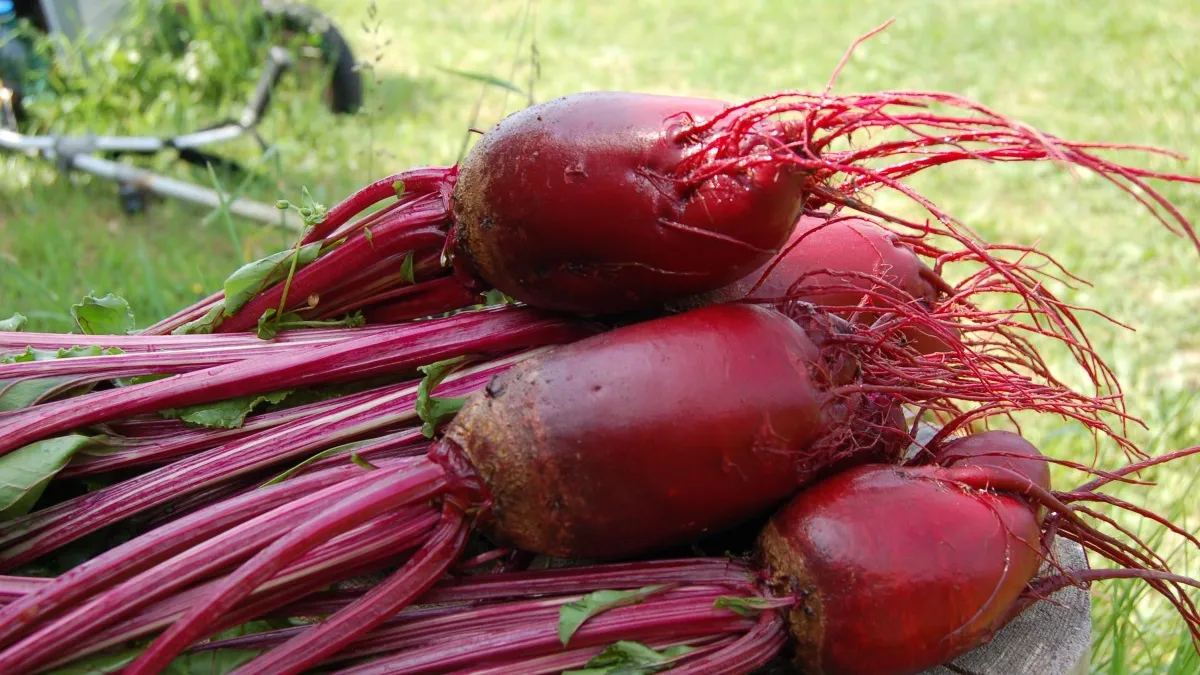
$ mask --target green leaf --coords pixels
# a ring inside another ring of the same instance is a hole
[[[190,424],[213,428],[224,428],[228,429],[239,428],[244,424],[245,418],[259,406],[263,404],[278,404],[291,394],[293,390],[283,390],[275,392],[244,396],[179,408],[166,409],[159,412],[160,416],[170,419],[179,419]]]
[[[637,604],[654,594],[668,588],[664,585],[654,585],[635,590],[627,591],[604,590],[591,593],[577,600],[563,605],[560,609],[558,632],[561,643],[566,647],[572,635],[589,619],[603,612],[616,608]]]
[[[138,441],[130,441],[129,439],[113,438],[106,436],[94,436],[90,444],[78,450],[77,454],[90,457],[106,457],[127,452],[133,446],[143,446],[153,444],[152,440]],[[84,476],[79,478],[80,482],[86,484],[90,481],[94,481],[96,486],[105,487],[112,482],[112,476],[101,474],[99,478],[95,476]]]
[[[269,406],[267,411],[296,407],[338,398],[395,382],[395,379],[380,377],[333,385],[327,385],[297,388],[283,403]]]
[[[133,329],[135,321],[133,313],[127,301],[110,293],[99,299],[89,294],[79,303],[72,306],[70,312],[77,326],[83,333],[91,335],[126,335]]]
[[[258,338],[271,341],[281,330],[301,328],[353,328],[362,327],[366,322],[365,318],[361,311],[357,311],[340,319],[332,320],[307,320],[295,313],[286,313],[277,318],[275,309],[267,309],[259,319],[256,331]]]
[[[427,438],[433,438],[438,428],[457,414],[468,400],[464,397],[430,397],[426,400],[426,404],[418,414],[424,422],[422,426],[422,433]]]
[[[336,446],[317,453],[264,483],[259,487],[264,487],[284,481],[305,467],[321,459],[341,453],[354,450],[375,443],[378,439],[365,439]]]
[[[459,70],[440,66],[434,67],[444,72],[471,80],[498,87],[521,95],[526,96],[525,90],[512,83],[490,74]]]
[[[224,310],[225,306],[223,302],[218,302],[201,317],[180,326],[172,330],[172,334],[177,335],[200,334],[211,334],[220,324],[223,320],[225,316]]]
[[[279,331],[280,320],[276,318],[277,310],[273,308],[267,308],[259,318],[256,329],[256,336],[263,340],[270,340],[274,339]],[[300,318],[295,313],[286,313],[283,318],[295,317],[293,318]]]
[[[619,641],[608,646],[589,661],[584,669],[563,671],[562,675],[647,675],[671,668],[673,665],[670,661],[696,649],[686,645],[676,645],[668,647],[661,652],[636,641]]]
[[[515,304],[516,300],[510,296],[507,295],[497,289],[491,289],[484,294],[484,305],[487,306],[511,304]]]
[[[414,257],[413,252],[410,251],[406,256],[402,264],[401,271],[400,271],[402,280],[411,285],[415,284],[414,267]]]
[[[397,198],[401,197],[405,192],[406,188],[405,184],[403,180],[398,180],[393,182],[392,186],[394,191]]]
[[[74,454],[95,441],[90,437],[79,435],[68,435],[35,442],[0,456],[0,521],[10,520],[28,513],[39,499],[49,482],[67,463]]]
[[[146,383],[174,376],[170,374],[151,374],[149,375],[144,375],[121,378],[117,378],[113,380],[115,385],[121,387]]]
[[[21,331],[27,322],[27,318],[19,313],[16,313],[7,319],[0,320],[0,331],[13,332],[17,332]]]
[[[360,467],[370,471],[378,470],[378,468],[356,452],[351,452],[350,456],[351,462]]]
[[[224,316],[231,316],[256,295],[285,279],[292,267],[293,257],[295,257],[297,269],[314,261],[320,253],[321,242],[314,242],[299,248],[281,251],[244,265],[228,277],[224,283],[225,298],[222,312]]]
[[[30,406],[66,386],[78,378],[72,376],[15,380],[0,380],[0,412],[20,409]],[[67,349],[47,350],[28,348],[23,353],[0,357],[0,363],[14,363],[50,360],[83,356],[97,356],[122,354],[122,350],[115,348],[103,348],[97,345],[90,346],[75,346]],[[89,391],[95,384],[90,384],[59,393],[72,395]]]
[[[115,347],[105,348],[98,345],[82,346],[77,345],[67,348],[62,348],[55,350],[38,349],[29,347],[22,353],[0,357],[0,363],[15,363],[53,360],[76,357],[88,357],[108,355],[118,355],[124,352],[120,349]]]
[[[755,597],[721,596],[716,599],[713,606],[714,609],[727,609],[742,616],[756,616],[762,612],[778,608],[782,605],[779,599]]]
[[[229,649],[217,649],[183,654],[172,661],[161,671],[161,675],[226,675],[256,657],[260,652],[247,650]],[[50,671],[47,675],[106,675],[119,672],[140,655],[142,650],[134,649],[90,655],[64,667]]]
[[[258,656],[260,652],[256,651],[237,649],[217,649],[184,654],[176,658],[166,668],[161,675],[227,675]]]
[[[212,636],[210,640],[214,641],[227,639],[292,627],[295,625],[290,619],[261,619],[251,621],[220,632]]]
[[[417,368],[426,375],[418,385],[418,397],[414,408],[423,423],[422,432],[428,438],[432,438],[438,426],[454,416],[465,405],[466,398],[434,397],[430,394],[446,377],[466,364],[468,357],[460,356]]]
[[[48,675],[105,675],[118,672],[132,661],[140,654],[142,650],[123,650],[118,652],[104,652],[87,656],[62,667],[50,671]]]

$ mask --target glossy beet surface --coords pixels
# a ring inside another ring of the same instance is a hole
[[[948,286],[914,251],[893,233],[869,221],[858,218],[840,217],[828,219],[804,216],[800,219],[780,258],[772,261],[720,292],[723,299],[767,299],[789,297],[831,307],[844,307],[839,313],[848,317],[853,314],[859,323],[869,324],[880,316],[881,312],[855,309],[862,304],[878,304],[865,297],[862,290],[872,290],[897,300],[916,300],[930,308]],[[927,331],[912,328],[903,330],[904,337],[923,353],[945,350],[942,341]]]
[[[514,113],[484,135],[461,165],[453,200],[456,228],[455,249],[475,274],[506,293],[536,307],[586,313],[654,308],[669,300],[721,288],[764,264],[787,240],[803,202],[806,175],[774,161],[703,176],[679,168],[680,161],[696,152],[703,140],[723,132],[721,124],[699,138],[679,138],[690,121],[711,117],[725,108],[725,103],[709,100],[610,92],[593,92],[564,97]],[[753,134],[734,150],[743,155],[753,152],[763,138]]]
[[[1033,511],[1020,497],[967,488],[952,480],[955,470],[938,467],[908,468],[872,464],[841,473],[806,490],[771,519],[758,544],[779,593],[796,595],[799,604],[789,612],[789,622],[796,645],[796,663],[806,675],[906,675],[943,663],[987,641],[1009,617],[1009,609],[1039,567],[1039,527]]]
[[[550,354],[525,361],[497,378],[464,406],[445,436],[463,449],[494,495],[495,537],[524,549],[563,557],[615,558],[696,539],[703,534],[727,528],[777,506],[828,460],[817,441],[841,406],[822,407],[824,386],[817,348],[794,322],[775,311],[751,306],[721,305],[629,326],[555,349]]]
[[[1018,473],[1028,478],[1040,487],[1049,490],[1051,485],[1049,464],[1038,449],[1018,434],[1001,430],[990,430],[946,441],[937,452],[936,463],[942,467],[971,466],[994,467]]]

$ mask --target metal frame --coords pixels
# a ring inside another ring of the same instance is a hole
[[[224,161],[220,158],[199,153],[198,148],[251,134],[265,149],[265,144],[255,130],[269,103],[272,90],[292,62],[290,54],[283,47],[272,47],[268,54],[268,62],[250,100],[237,120],[231,120],[210,128],[165,139],[153,137],[66,136],[28,135],[17,131],[14,119],[0,111],[0,149],[44,158],[55,162],[65,170],[74,170],[102,177],[137,190],[186,201],[210,208],[220,208],[228,199],[215,190],[157,174],[101,155],[126,154],[148,155],[168,151],[178,152],[187,159],[190,152],[194,163],[202,163],[206,159]],[[295,230],[302,228],[301,219],[293,212],[281,210],[271,205],[240,198],[225,204],[233,215]],[[10,91],[0,87],[0,105],[11,95]]]

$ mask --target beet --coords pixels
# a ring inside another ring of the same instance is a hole
[[[825,391],[831,385],[818,349],[803,329],[779,313],[751,306],[724,305],[630,326],[561,347],[545,357],[535,357],[494,381],[462,409],[446,433],[447,442],[463,452],[489,489],[494,520],[490,527],[501,540],[521,548],[562,557],[617,558],[691,540],[767,511],[831,460],[834,449],[813,444],[844,419]]]
[[[712,117],[727,106],[718,101],[614,92],[591,92],[557,99],[511,115],[482,137],[461,166],[453,199],[456,227],[455,246],[474,272],[504,292],[536,306],[579,312],[610,312],[649,308],[682,296],[718,288],[745,275],[767,261],[788,238],[805,197],[806,173],[787,165],[763,164],[701,178],[679,170],[681,160],[700,150],[702,137],[680,136],[679,131],[698,118]],[[766,147],[766,141],[752,136],[739,149],[746,155]],[[779,126],[764,124],[759,131],[766,137],[779,136]],[[719,125],[709,135],[727,131]]]
[[[1040,452],[1028,441],[1016,433],[1002,430],[991,430],[952,439],[944,443],[937,449],[935,463],[943,467],[964,466],[989,466],[1014,472],[1027,477],[1043,489],[1050,490],[1051,482],[1049,465]]]
[[[872,465],[841,473],[801,493],[772,519],[761,535],[760,549],[777,593],[802,597],[801,605],[788,613],[789,627],[796,645],[796,663],[807,674],[904,675],[946,662],[988,640],[1010,615],[1008,610],[1037,571],[1041,560],[1038,522],[1033,510],[1021,497],[967,489],[953,482],[953,476],[938,467],[917,469]]]

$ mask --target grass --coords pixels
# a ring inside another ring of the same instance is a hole
[[[543,3],[536,7],[537,100],[588,89],[620,89],[737,99],[776,89],[819,89],[851,40],[890,17],[897,24],[856,52],[838,85],[843,92],[890,88],[947,90],[961,93],[1059,135],[1082,140],[1149,143],[1193,155],[1185,164],[1147,158],[1151,165],[1200,175],[1200,53],[1191,47],[1200,25],[1200,7],[1186,0],[1145,3],[976,0],[909,3],[764,0],[753,2],[678,1],[668,4],[616,1]],[[1048,165],[958,167],[920,177],[914,185],[990,239],[1041,246],[1094,285],[1064,294],[1133,328],[1127,331],[1090,316],[1085,325],[1124,383],[1131,412],[1147,422],[1133,437],[1151,451],[1162,452],[1199,442],[1200,424],[1193,414],[1200,397],[1200,259],[1188,243],[1165,232],[1127,197],[1088,176],[1071,177]],[[415,165],[455,162],[478,104],[480,129],[525,103],[520,95],[478,85],[443,69],[493,74],[528,89],[531,72],[525,0],[419,3],[382,0],[373,19],[365,1],[322,2],[371,66],[367,110],[358,118],[338,118],[322,110],[310,91],[297,88],[281,97],[261,129],[277,145],[279,162],[266,164],[248,192],[261,198],[296,197],[302,184],[328,204],[377,175]],[[0,168],[0,318],[20,309],[36,329],[69,330],[68,306],[89,291],[123,294],[145,324],[210,292],[237,264],[288,245],[287,235],[245,223],[201,222],[206,214],[181,204],[161,203],[133,218],[120,212],[112,185],[60,177],[23,159],[9,159]],[[1094,587],[1094,673],[1192,673],[1198,665],[1177,617],[1138,583],[1108,583]],[[234,101],[256,76],[194,57],[221,86],[201,95],[182,85],[163,98],[148,90],[132,115],[96,102],[122,95],[122,89],[84,91],[73,110],[54,109],[57,129],[141,132],[177,132],[235,111]],[[1149,472],[1157,487],[1116,489],[1122,497],[1151,506],[1192,532],[1200,528],[1195,490],[1200,460],[1193,459]],[[1079,430],[1047,418],[1024,429],[1049,453],[1090,462],[1095,448]],[[1200,576],[1200,561],[1177,540],[1142,527],[1179,570]],[[1170,186],[1165,191],[1192,220],[1200,220],[1200,188]],[[209,31],[207,53],[221,53],[229,32]],[[1099,459],[1111,467],[1121,459],[1105,445]],[[253,160],[253,148],[236,147],[234,153]]]

